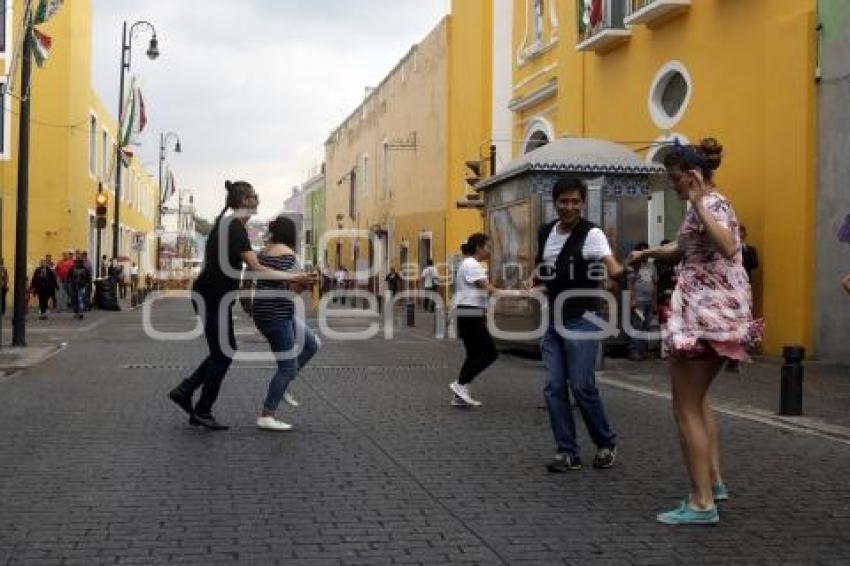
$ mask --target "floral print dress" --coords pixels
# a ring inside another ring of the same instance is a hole
[[[737,243],[737,251],[731,259],[725,258],[711,239],[693,207],[689,208],[678,235],[678,245],[683,254],[676,285],[671,300],[669,318],[662,335],[666,347],[673,358],[690,359],[714,355],[732,360],[749,361],[749,353],[754,345],[761,340],[764,328],[763,320],[754,320],[752,316],[752,292],[743,264],[738,221],[729,201],[716,191],[703,196],[702,203],[718,222],[733,234]]]

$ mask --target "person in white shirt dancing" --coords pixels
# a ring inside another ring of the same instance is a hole
[[[452,306],[457,312],[458,333],[466,349],[466,358],[460,370],[458,379],[449,386],[454,395],[450,405],[460,407],[469,407],[480,406],[481,402],[472,397],[470,387],[473,380],[496,360],[498,356],[494,342],[487,328],[486,311],[489,294],[498,290],[489,283],[487,272],[481,262],[488,260],[491,254],[489,237],[482,233],[471,234],[461,250],[465,257],[459,266],[456,276],[455,293],[452,300]]]

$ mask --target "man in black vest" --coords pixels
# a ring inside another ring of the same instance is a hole
[[[561,308],[562,320],[555,316],[557,296],[566,291],[597,290],[607,278],[623,275],[623,268],[614,257],[604,232],[581,216],[587,195],[587,187],[580,179],[563,177],[553,187],[552,194],[558,220],[543,225],[539,230],[535,273],[525,286],[544,283],[549,299],[549,326],[541,344],[545,373],[544,393],[557,449],[556,457],[546,468],[551,472],[563,472],[581,469],[580,449],[578,445],[569,394],[571,390],[597,451],[593,464],[595,468],[611,468],[616,456],[616,436],[608,422],[595,380],[595,368],[600,340],[582,334],[599,333],[599,327],[585,317],[585,313],[598,313],[600,305],[597,297],[576,297],[565,300]]]

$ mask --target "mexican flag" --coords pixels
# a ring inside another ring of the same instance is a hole
[[[34,59],[36,63],[39,67],[42,67],[47,59],[52,45],[52,40],[50,37],[36,29],[32,29],[31,42],[31,47]]]
[[[176,190],[176,186],[174,176],[172,172],[169,167],[166,178],[165,183],[165,188],[163,192],[162,202],[159,204],[163,205],[175,194]]]
[[[141,90],[137,87],[135,77],[132,80],[123,111],[122,122],[120,130],[119,145],[122,149],[130,146],[135,136],[143,131],[147,123],[147,118],[145,105]]]
[[[37,25],[47,22],[59,9],[62,6],[63,0],[39,0],[39,2],[35,13],[34,24]]]

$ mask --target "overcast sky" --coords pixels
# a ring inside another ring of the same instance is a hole
[[[117,114],[118,72],[122,21],[148,20],[156,26],[161,56],[157,61],[148,61],[144,54],[150,35],[140,33],[134,42],[132,72],[138,74],[150,118],[139,153],[148,170],[157,175],[159,132],[176,131],[180,137],[184,153],[168,155],[179,188],[192,188],[201,216],[214,217],[224,203],[224,179],[249,179],[261,195],[261,214],[268,215],[279,210],[291,187],[300,183],[322,160],[324,142],[331,130],[362,101],[365,87],[377,85],[414,43],[420,41],[449,10],[446,0],[186,0],[94,0],[93,78],[95,89],[111,110]]]

